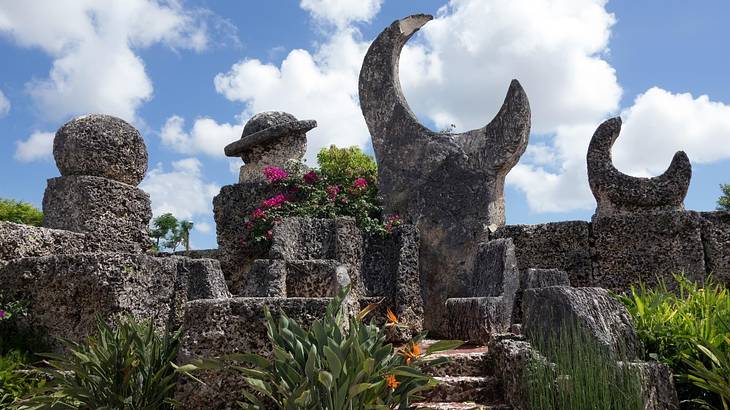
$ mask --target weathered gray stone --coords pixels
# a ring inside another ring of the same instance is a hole
[[[597,203],[596,216],[607,216],[617,214],[631,214],[635,212],[650,211],[676,211],[684,209],[683,201],[687,193],[692,172],[690,162],[686,154],[682,151],[676,152],[669,168],[660,176],[649,178],[633,177],[620,172],[614,166],[612,161],[611,148],[619,135],[621,127],[621,119],[617,117],[606,121],[599,126],[592,137],[587,154],[587,163],[589,184]]]
[[[243,183],[223,186],[218,195],[214,197],[213,202],[214,217],[216,226],[218,249],[218,258],[220,262],[230,291],[235,295],[240,295],[245,284],[245,279],[255,260],[267,257],[268,249],[255,249],[248,246],[244,242],[246,234],[246,218],[250,216],[251,212],[260,206],[261,202],[274,194],[276,188],[268,184],[262,183]]]
[[[385,238],[375,236],[367,238],[363,258],[361,271],[366,294],[370,296],[381,296],[386,298],[384,305],[395,313],[400,323],[408,327],[404,329],[398,329],[398,334],[394,336],[394,340],[407,340],[423,330],[423,301],[421,291],[418,251],[419,247],[419,235],[414,225],[402,225],[394,228],[392,234]]]
[[[219,259],[219,249],[194,249],[192,250],[184,250],[175,252],[174,255],[183,256],[188,257],[194,259]]]
[[[225,155],[232,157],[241,157],[246,164],[241,167],[239,182],[261,182],[266,181],[262,172],[265,166],[276,166],[283,169],[289,159],[301,160],[306,152],[306,132],[317,126],[316,121],[310,120],[298,121],[293,115],[283,112],[269,111],[256,114],[248,121],[244,127],[241,139],[225,147]]]
[[[168,329],[177,325],[187,293],[186,286],[180,283],[177,271],[180,260],[176,258],[156,258],[140,254],[102,253],[80,253],[78,254],[21,258],[12,260],[0,269],[0,290],[11,297],[29,302],[29,325],[44,330],[51,338],[61,338],[79,341],[93,333],[97,315],[109,321],[129,314],[142,319],[152,319],[159,329]],[[56,343],[53,347],[60,350],[60,345]]]
[[[268,259],[255,261],[251,270],[247,276],[242,295],[252,297],[334,297],[339,290],[351,283],[348,273],[353,271],[352,267],[344,265],[338,261],[329,259],[295,260],[285,260]],[[341,266],[345,268],[349,279],[343,280],[338,277],[338,270]],[[353,292],[357,292],[357,288]]]
[[[44,227],[67,230],[86,234],[90,241],[94,241],[103,250],[135,253],[147,250],[150,244],[148,229],[148,225],[152,215],[149,195],[137,187],[105,178],[90,176],[68,176],[49,179],[43,198]]]
[[[529,410],[528,379],[528,372],[533,362],[545,365],[549,365],[546,359],[527,342],[513,338],[493,338],[488,346],[494,361],[494,373],[502,376],[502,388],[504,401],[516,410]]]
[[[714,278],[723,283],[730,286],[730,212],[724,211],[718,211],[714,212],[699,212],[702,219],[702,239],[705,256],[706,270],[713,275]]]
[[[592,226],[594,244],[593,285],[615,290],[619,292],[627,290],[631,285],[643,281],[649,286],[653,286],[660,280],[665,280],[670,286],[674,281],[671,275],[684,272],[690,280],[700,281],[704,280],[706,269],[702,238],[702,220],[694,213],[680,211],[674,212],[643,213],[634,215],[594,216]]]
[[[549,269],[554,268],[562,270],[568,273],[572,286],[591,286],[591,273],[592,267],[591,256],[590,223],[585,221],[567,221],[561,222],[532,225],[508,225],[498,228],[490,237],[495,238],[512,238],[515,246],[515,252],[519,270],[523,272],[530,268],[536,268]]]
[[[287,276],[286,261],[273,259],[258,259],[253,262],[250,270],[247,274],[239,291],[237,292],[239,296],[254,297],[287,297]]]
[[[569,286],[571,285],[566,272],[555,269],[529,269],[520,273],[520,288],[516,295],[513,313],[513,321],[516,323],[522,323],[522,295],[525,289],[540,288],[552,286]]]
[[[598,288],[574,288],[562,286],[553,286],[544,288],[526,289],[523,294],[523,325],[522,330],[527,339],[539,345],[544,345],[557,341],[574,327],[583,333],[587,340],[594,340],[598,346],[618,359],[634,360],[638,357],[639,344],[630,315],[621,303],[612,297],[606,289]]]
[[[227,298],[231,296],[227,288],[223,274],[220,267],[220,263],[216,260],[210,259],[196,259],[177,256],[173,258],[177,261],[178,281],[185,291],[186,295],[185,300],[208,299]]]
[[[445,324],[442,332],[452,338],[478,343],[486,343],[492,334],[505,332],[509,330],[512,315],[512,311],[508,309],[503,297],[476,297],[450,298],[446,300],[444,308],[445,312],[444,317]]]
[[[496,117],[486,127],[458,134],[436,133],[421,125],[406,103],[397,77],[400,51],[409,38],[433,17],[426,15],[415,15],[394,22],[377,37],[366,54],[360,74],[359,93],[361,108],[371,135],[378,165],[380,192],[384,197],[386,211],[400,214],[407,221],[416,225],[421,238],[420,262],[426,305],[427,327],[433,328],[443,313],[442,305],[446,298],[463,294],[470,279],[477,244],[485,238],[484,225],[503,225],[505,221],[503,191],[504,177],[517,162],[526,147],[530,128],[530,111],[526,94],[516,80],[512,82],[503,105]]]
[[[626,363],[620,362],[620,366],[627,366],[638,371],[641,387],[641,393],[645,410],[677,410],[680,408],[676,390],[673,381],[673,376],[670,368],[663,364],[655,362],[636,362]]]
[[[91,114],[75,118],[68,122],[57,131],[54,141],[53,152],[57,166],[63,176],[84,175],[103,177],[135,186],[141,182],[146,173],[148,157],[144,140],[135,128],[123,120],[109,115]]]
[[[9,222],[0,221],[0,260],[6,260],[23,257],[44,256],[58,254],[80,253],[88,249],[91,244],[87,244],[86,235],[79,233],[61,230],[43,228]]]
[[[314,320],[323,316],[330,299],[326,298],[313,299],[309,298],[232,298],[213,300],[195,300],[186,305],[184,324],[185,331],[178,356],[178,363],[183,364],[195,359],[217,357],[236,352],[247,353],[270,354],[272,347],[267,337],[263,310],[263,306],[268,306],[275,317],[280,309],[303,326],[309,326]],[[221,371],[206,371],[196,374],[205,384],[184,378],[179,379],[176,399],[184,403],[186,409],[213,409],[236,408],[236,400],[241,400],[245,382],[239,373]]]

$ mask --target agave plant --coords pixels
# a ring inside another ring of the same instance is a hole
[[[687,363],[691,370],[687,376],[688,380],[701,389],[714,393],[719,397],[723,410],[730,410],[730,355],[728,352],[730,345],[730,337],[725,336],[722,346],[716,346],[697,344],[697,347],[705,357],[705,361],[694,359],[687,359]],[[711,405],[704,400],[696,400],[694,401],[711,408]],[[709,361],[709,365],[705,364]]]
[[[48,368],[43,370],[51,381],[34,393],[33,397],[20,402],[18,408],[23,410],[48,409],[98,409],[147,410],[172,408],[174,403],[171,397],[176,383],[176,373],[171,364],[177,353],[181,331],[171,334],[159,335],[151,321],[138,322],[131,318],[120,320],[113,328],[99,318],[97,322],[97,333],[82,343],[64,341],[68,353],[64,355],[44,354]]]
[[[346,320],[340,308],[348,290],[342,290],[328,306],[324,317],[313,322],[308,331],[281,311],[276,320],[269,310],[265,309],[266,324],[273,351],[270,357],[252,354],[233,354],[222,358],[198,360],[177,369],[186,374],[202,369],[228,369],[242,373],[250,389],[240,392],[244,401],[239,403],[244,409],[263,409],[273,407],[286,410],[317,409],[337,410],[346,409],[408,409],[413,401],[419,399],[418,393],[434,387],[437,382],[420,371],[419,367],[427,362],[433,365],[449,360],[444,357],[429,359],[431,353],[458,347],[462,341],[440,341],[421,352],[420,343],[425,335],[420,335],[399,350],[386,343],[386,331],[362,320],[377,306],[371,305],[353,317]]]

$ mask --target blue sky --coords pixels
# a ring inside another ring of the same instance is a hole
[[[502,0],[403,1],[395,0],[317,0],[254,2],[129,0],[125,1],[51,1],[0,2],[0,196],[21,199],[40,206],[46,179],[59,175],[49,151],[52,133],[74,115],[95,111],[119,115],[140,128],[151,156],[148,176],[141,186],[150,193],[156,213],[171,211],[197,223],[192,242],[197,248],[216,246],[210,201],[222,185],[234,183],[240,161],[223,157],[222,146],[237,139],[246,120],[256,112],[273,109],[288,111],[301,119],[318,119],[320,126],[310,133],[308,159],[325,144],[360,145],[369,150],[369,137],[357,105],[357,75],[362,57],[373,37],[394,20],[419,11],[437,16],[407,46],[402,56],[401,79],[406,97],[420,119],[435,130],[453,122],[459,130],[481,126],[495,115],[511,78],[519,78],[529,95],[533,112],[533,130],[528,151],[506,180],[507,223],[529,223],[590,218],[595,206],[585,177],[585,149],[593,131],[605,118],[621,114],[625,127],[614,149],[615,162],[622,171],[639,176],[658,175],[667,167],[675,150],[684,149],[693,163],[693,177],[686,203],[687,209],[713,210],[721,183],[730,182],[730,62],[725,43],[730,34],[726,20],[730,3],[721,0],[694,2],[675,0],[618,1],[584,0],[536,0],[525,2]]]

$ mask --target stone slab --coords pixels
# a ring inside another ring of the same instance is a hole
[[[80,233],[62,230],[44,228],[9,222],[0,221],[0,260],[6,260],[23,257],[44,256],[58,254],[80,253],[90,248],[85,235]]]
[[[514,322],[518,324],[522,322],[522,295],[525,289],[542,288],[552,286],[571,286],[567,273],[557,269],[528,269],[520,272],[520,288],[516,295],[515,304],[513,315]]]
[[[238,297],[227,299],[196,300],[187,304],[185,316],[183,321],[185,330],[177,360],[180,365],[198,358],[218,357],[235,352],[270,354],[271,346],[267,337],[263,309],[267,305],[275,317],[280,309],[303,326],[308,326],[316,319],[322,317],[330,298],[309,299],[301,298],[254,298]],[[223,371],[205,371],[196,374],[205,384],[184,378],[180,378],[175,398],[183,403],[186,409],[211,409],[236,408],[236,401],[241,399],[240,393],[246,383],[240,375]]]
[[[479,297],[451,298],[447,299],[444,307],[445,317],[442,333],[453,339],[463,340],[478,343],[488,342],[492,334],[503,333],[509,330],[511,323],[512,310],[508,308],[508,304],[504,302],[503,297]]]
[[[679,211],[598,217],[594,216],[592,223],[592,230],[594,242],[593,255],[594,262],[593,269],[594,286],[599,286],[620,292],[625,291],[632,285],[642,281],[652,286],[664,278],[670,285],[673,281],[672,274],[684,272],[691,280],[702,281],[706,275],[705,256],[702,239],[702,220],[696,213]]]
[[[591,286],[591,275],[592,267],[591,256],[590,223],[585,221],[567,221],[533,225],[508,225],[498,228],[490,237],[495,238],[512,238],[515,245],[515,252],[519,271],[525,271],[530,268],[559,269],[568,273],[571,283],[575,286]]]
[[[148,227],[152,215],[149,195],[137,187],[109,179],[92,176],[67,176],[49,179],[43,198],[44,227],[67,230],[75,232],[84,233],[103,250],[136,253],[148,250],[150,246]]]
[[[702,241],[705,254],[706,270],[710,273],[719,281],[730,286],[730,212],[724,211],[717,211],[715,212],[700,212],[699,214],[703,221],[702,228]]]

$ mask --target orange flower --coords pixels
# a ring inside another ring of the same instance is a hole
[[[388,387],[394,390],[400,385],[400,381],[397,381],[395,376],[391,374],[392,375],[386,375],[385,378]]]
[[[386,313],[388,321],[389,321],[388,325],[397,325],[398,323],[398,319],[396,315],[394,314],[390,308],[388,308]]]
[[[411,361],[418,358],[421,354],[420,346],[416,343],[410,342],[406,347],[402,349],[400,353],[405,359],[406,365],[410,365]]]

